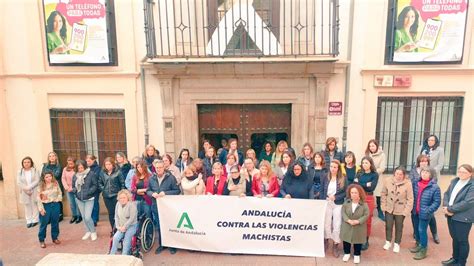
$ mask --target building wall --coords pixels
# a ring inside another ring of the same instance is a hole
[[[144,145],[143,134],[143,123],[138,120],[143,118],[141,107],[140,64],[146,53],[143,33],[143,11],[140,1],[124,0],[115,2],[115,14],[117,35],[118,65],[109,67],[80,66],[72,67],[49,66],[47,58],[43,18],[42,0],[26,0],[22,1],[1,1],[0,6],[0,41],[2,64],[0,64],[0,125],[0,138],[2,149],[0,160],[3,166],[4,180],[3,192],[0,196],[1,202],[8,202],[14,207],[2,212],[2,218],[23,217],[23,208],[18,202],[18,190],[16,184],[16,174],[20,167],[21,158],[31,156],[39,169],[46,160],[46,154],[52,150],[52,138],[49,108],[120,108],[125,110],[127,145],[127,152],[133,156],[141,153]],[[11,21],[21,22],[12,27]],[[64,207],[67,214],[70,208]]]
[[[354,150],[358,159],[363,154],[368,140],[375,137],[377,114],[377,99],[381,96],[396,96],[400,97],[417,96],[464,96],[464,109],[462,117],[460,147],[458,163],[474,163],[474,158],[472,137],[474,133],[472,123],[474,122],[472,105],[474,101],[472,91],[474,87],[474,36],[473,32],[474,20],[474,9],[472,5],[469,6],[465,37],[463,64],[427,65],[384,65],[386,31],[388,8],[388,1],[354,1],[354,20],[358,23],[353,27],[350,66],[350,84],[348,119],[348,150]],[[412,75],[412,85],[408,88],[374,88],[374,75]]]

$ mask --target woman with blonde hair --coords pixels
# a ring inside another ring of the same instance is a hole
[[[252,159],[252,160],[254,164],[256,169],[257,168],[258,170],[259,166],[259,160],[257,158],[256,153],[254,149],[249,149],[246,151],[246,155],[245,158],[249,158]],[[245,164],[245,161],[244,162]]]
[[[278,183],[278,179],[272,170],[271,166],[269,162],[263,159],[260,164],[260,172],[254,175],[252,181],[252,188],[253,196],[260,197],[276,197],[279,195],[280,187]]]
[[[252,182],[252,178],[259,173],[260,173],[259,169],[257,169],[253,159],[251,158],[247,158],[244,160],[244,164],[240,171],[241,176],[245,178],[247,181]]]
[[[271,162],[272,167],[274,168],[278,166],[279,164],[283,154],[288,147],[288,143],[284,140],[280,140],[277,144],[275,151],[273,154]]]
[[[112,246],[110,251],[110,255],[115,255],[117,251],[119,242],[123,239],[122,251],[122,255],[129,255],[131,250],[132,240],[133,235],[135,234],[138,226],[137,219],[137,210],[136,203],[132,201],[132,195],[127,189],[121,189],[117,194],[117,202],[115,208],[116,212],[114,217],[115,223],[115,227],[117,230],[113,236]]]
[[[183,193],[183,195],[203,195],[205,192],[206,188],[205,184],[203,180],[203,176],[201,173],[197,174],[194,165],[189,166],[184,169],[183,174],[181,181],[181,190]]]
[[[221,163],[219,162],[215,162],[212,167],[212,171],[213,175],[209,177],[208,177],[206,185],[206,194],[209,195],[222,195],[224,191],[224,187],[226,183],[227,179],[227,176],[223,174],[223,167]]]
[[[20,203],[24,204],[25,210],[25,214],[26,224],[27,228],[33,227],[38,224],[39,214],[38,209],[36,204],[37,200],[37,187],[40,180],[40,172],[34,167],[34,163],[31,157],[28,156],[22,159],[21,164],[22,168],[18,171],[17,178],[17,184],[20,189]]]
[[[149,166],[150,171],[154,173],[155,171],[153,167],[153,161],[156,159],[162,159],[158,150],[153,145],[149,144],[150,145],[147,145],[144,152],[143,151],[142,159],[146,161],[148,168]]]

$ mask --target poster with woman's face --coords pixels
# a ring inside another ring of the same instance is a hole
[[[99,64],[101,65],[113,63],[113,56],[110,52],[111,41],[107,32],[108,22],[107,24],[106,0],[43,0],[44,8],[46,43],[50,65],[87,64]]]
[[[392,57],[388,59],[390,62],[409,63],[446,63],[461,62],[462,59],[467,13],[468,0],[395,0],[396,11],[392,21],[389,21],[392,31],[387,33],[392,35],[391,52]]]

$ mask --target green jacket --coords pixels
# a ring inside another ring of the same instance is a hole
[[[64,44],[64,43],[59,36],[55,33],[53,32],[49,32],[51,33],[47,33],[47,44],[48,52],[50,53],[56,49],[58,47]],[[68,51],[67,53],[69,53]]]
[[[360,203],[352,214],[352,201],[349,199],[343,204],[342,209],[342,220],[341,231],[340,235],[342,240],[349,243],[354,244],[362,244],[366,242],[367,232],[367,227],[366,222],[369,216],[369,209],[367,203]],[[359,224],[353,226],[346,222],[349,220],[359,220]]]

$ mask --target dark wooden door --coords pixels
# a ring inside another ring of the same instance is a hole
[[[289,142],[291,134],[291,104],[266,104],[252,105],[230,104],[223,104],[221,105],[198,105],[199,128],[201,139],[209,139],[212,145],[218,148],[222,146],[220,144],[221,139],[237,138],[239,141],[239,147],[243,152],[252,147],[258,154],[264,142],[269,141],[275,143],[283,139]]]

